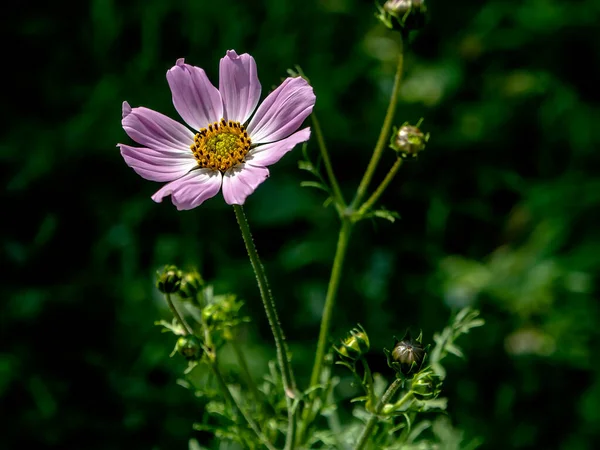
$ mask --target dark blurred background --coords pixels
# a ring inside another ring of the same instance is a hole
[[[204,68],[216,85],[219,62],[228,48],[254,55],[265,95],[297,63],[310,78],[317,95],[317,109],[346,198],[351,196],[364,170],[384,116],[398,49],[396,38],[375,20],[373,2],[353,0],[243,1],[92,0],[87,2],[21,2],[3,16],[4,70],[1,154],[2,192],[0,358],[2,448],[164,449],[185,449],[191,436],[210,446],[208,436],[192,431],[192,424],[203,416],[202,404],[175,382],[185,365],[179,358],[168,359],[174,337],[161,334],[153,322],[169,316],[153,285],[155,270],[168,262],[199,269],[219,293],[235,292],[247,302],[246,312],[254,319],[247,332],[247,349],[258,377],[275,351],[233,212],[220,195],[195,210],[178,213],[168,200],[157,206],[149,197],[161,185],[141,179],[123,161],[115,144],[131,143],[120,126],[122,100],[152,108],[178,119],[164,75],[179,57]],[[600,310],[598,302],[600,166],[599,58],[600,2],[593,0],[453,1],[429,0],[429,27],[411,38],[397,123],[425,118],[422,128],[432,135],[428,149],[416,162],[407,163],[381,202],[402,216],[396,223],[366,221],[355,229],[335,312],[333,337],[339,338],[359,321],[371,333],[373,367],[391,378],[381,351],[408,327],[422,328],[427,341],[446,324],[452,311],[466,304],[480,308],[487,324],[460,341],[468,359],[449,358],[445,391],[453,424],[489,449],[591,449],[600,447]],[[301,153],[298,148],[273,167],[271,178],[247,201],[246,210],[273,287],[300,380],[308,380],[338,227],[334,210],[322,208],[322,193],[298,186],[309,175],[296,169]],[[389,150],[377,175],[382,177],[394,159]],[[318,155],[312,139],[308,151]]]

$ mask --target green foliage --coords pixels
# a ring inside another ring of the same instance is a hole
[[[413,341],[408,334],[400,341],[396,341],[396,347],[392,353],[384,349],[390,367],[389,371],[395,371],[396,380],[386,388],[381,386],[383,377],[374,377],[368,363],[364,358],[360,358],[361,366],[348,362],[348,358],[341,354],[339,364],[350,370],[358,384],[366,394],[352,399],[352,403],[364,404],[364,411],[361,406],[354,407],[354,415],[366,421],[377,420],[376,430],[369,442],[375,443],[373,448],[397,449],[410,448],[428,449],[449,448],[476,448],[477,441],[463,442],[463,433],[454,429],[448,421],[438,417],[431,421],[432,413],[441,413],[447,409],[447,398],[439,398],[445,376],[445,370],[440,363],[446,355],[451,354],[461,357],[462,353],[454,341],[474,328],[483,325],[484,321],[479,316],[479,312],[469,308],[465,308],[456,314],[442,332],[434,334],[435,343],[428,358],[425,353],[418,352],[420,363],[415,370],[406,370],[400,367],[399,358],[396,353],[397,344],[423,349],[422,342],[422,334]],[[354,425],[348,425],[347,433],[352,436],[350,443],[356,440]],[[416,368],[414,361],[410,369]],[[425,359],[427,364],[420,367]]]

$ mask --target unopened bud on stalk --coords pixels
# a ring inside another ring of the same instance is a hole
[[[167,294],[177,293],[180,288],[183,275],[182,271],[173,265],[169,265],[164,268],[162,272],[157,272],[157,280],[156,285],[160,292]]]
[[[199,292],[201,292],[205,284],[203,279],[197,270],[193,270],[184,274],[180,284],[179,294],[182,299],[189,299],[194,300]]]
[[[390,141],[390,147],[398,153],[402,158],[415,158],[418,154],[424,150],[429,139],[429,133],[425,134],[417,127],[404,123],[399,129],[395,130]]]
[[[393,350],[390,352],[385,350],[388,360],[388,365],[392,368],[399,374],[406,376],[412,375],[421,369],[427,353],[422,344],[422,332],[416,339],[412,339],[408,332],[401,341],[396,340]]]
[[[362,326],[358,324],[358,327],[351,330],[347,337],[341,340],[341,346],[336,348],[335,349],[342,358],[354,361],[358,360],[363,355],[369,351],[370,347],[370,343],[368,335]]]
[[[414,396],[419,400],[426,400],[436,398],[440,393],[442,385],[442,380],[439,375],[430,370],[424,370],[423,372],[413,378],[411,385],[411,390]]]
[[[195,336],[182,336],[177,340],[176,347],[177,352],[189,360],[198,360],[202,354],[202,346],[200,340]]]
[[[409,31],[416,30],[421,28],[425,25],[426,7],[425,0],[387,0],[382,7],[378,5],[379,12],[376,16],[389,28],[398,30]]]

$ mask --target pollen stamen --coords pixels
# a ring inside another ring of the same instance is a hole
[[[209,124],[207,128],[203,128],[194,136],[194,142],[190,147],[200,167],[224,172],[230,168],[245,161],[244,159],[249,150],[251,145],[251,141],[244,126],[237,122],[220,119],[222,121]]]

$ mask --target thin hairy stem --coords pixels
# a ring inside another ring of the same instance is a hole
[[[332,316],[339,285],[352,227],[351,223],[347,218],[343,218],[338,240],[334,261],[325,301],[316,353],[310,382],[310,386],[313,387],[319,384],[323,361],[326,352]]]
[[[366,424],[355,448],[355,450],[363,450],[365,447],[379,419],[378,415],[380,414],[385,404],[387,404],[402,384],[402,380],[396,379],[388,388],[381,398],[376,408],[375,413],[373,413]],[[408,400],[409,395],[412,396],[411,391],[397,404],[400,405],[407,399]]]
[[[309,387],[313,388],[319,385],[328,342],[332,316],[348,245],[352,228],[352,221],[345,215],[342,219],[342,226],[339,233],[337,246],[327,292],[322,316],[318,343]],[[316,391],[312,391],[314,392],[306,397],[302,415],[302,419],[297,441],[301,445],[308,429],[315,416],[313,412],[313,403],[315,399]]]
[[[363,205],[359,209],[357,215],[359,218],[367,212],[379,199],[390,183],[394,178],[401,166],[402,166],[403,160],[402,158],[397,158],[397,159],[392,167],[380,184],[373,193]]]
[[[235,354],[237,359],[242,373],[246,383],[250,390],[250,392],[255,401],[259,403],[261,402],[261,396],[249,370],[246,358],[239,344],[235,338],[230,341]]]
[[[181,325],[183,329],[185,335],[189,335],[194,334],[190,326],[180,314],[172,301],[171,294],[165,292],[165,298],[169,308],[171,312],[175,318]]]
[[[273,297],[270,290],[265,272],[252,238],[249,226],[242,205],[233,205],[236,216],[251,263],[253,269],[255,273],[261,297],[270,327],[275,340],[278,363],[282,376],[288,412],[288,432],[286,438],[285,449],[290,450],[293,446],[295,430],[295,416],[293,408],[293,399],[296,395],[295,390],[295,383],[291,366],[284,334],[277,314]]]
[[[232,394],[221,373],[216,361],[213,361],[210,365],[220,387],[228,403],[230,403],[243,417],[265,447],[270,450],[276,450],[276,448],[271,444],[267,438],[261,431],[258,425]]]
[[[327,174],[330,183],[335,197],[336,203],[341,209],[345,208],[345,201],[334,173],[325,142],[320,124],[315,113],[313,111],[311,118],[317,141],[321,155]]]
[[[397,100],[400,88],[403,71],[404,55],[404,43],[402,37],[400,39],[400,50],[391,97],[378,140],[367,168],[358,188],[356,195],[351,205],[352,208],[357,207],[365,196],[384,149],[385,149],[392,124],[397,104]]]

